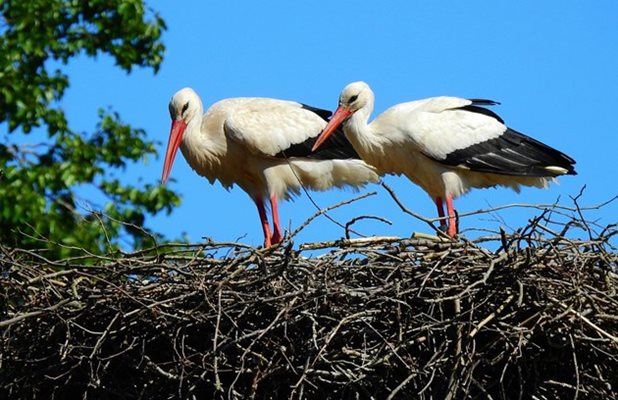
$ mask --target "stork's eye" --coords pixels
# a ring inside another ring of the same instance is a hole
[[[358,99],[358,95],[354,95],[350,97],[349,102],[349,103],[353,103],[354,102]]]
[[[186,102],[182,108],[181,114],[184,115],[187,110],[189,106],[189,102],[187,102],[187,104]]]

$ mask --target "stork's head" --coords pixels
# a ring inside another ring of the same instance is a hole
[[[369,104],[373,104],[374,99],[374,95],[368,84],[362,81],[358,81],[349,84],[343,89],[339,97],[338,110],[342,109],[349,113],[348,117],[357,111],[365,107]]]
[[[316,150],[331,134],[335,132],[337,127],[349,119],[353,114],[362,109],[367,111],[367,117],[372,110],[374,99],[374,95],[368,84],[362,81],[358,81],[349,84],[343,89],[339,97],[339,101],[337,109],[313,146],[312,150]]]
[[[200,99],[196,92],[190,88],[183,88],[174,94],[169,104],[169,110],[172,121],[172,125],[167,147],[164,165],[161,179],[163,184],[167,181],[178,149],[182,142],[183,136],[189,124],[197,118],[200,119],[203,112],[203,107]]]

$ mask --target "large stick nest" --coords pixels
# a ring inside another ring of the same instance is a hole
[[[89,398],[118,399],[216,398],[468,398],[608,399],[618,397],[618,339],[617,256],[609,239],[617,232],[612,225],[595,234],[584,221],[574,219],[564,225],[564,232],[551,234],[537,219],[514,235],[500,235],[473,242],[386,238],[347,240],[263,250],[228,244],[209,243],[195,246],[168,245],[138,253],[102,257],[86,256],[58,262],[45,259],[39,252],[1,248],[1,308],[0,398]],[[568,239],[565,232],[574,226],[587,234],[587,239]]]

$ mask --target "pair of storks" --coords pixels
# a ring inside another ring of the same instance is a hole
[[[340,94],[338,108],[334,114],[296,102],[265,98],[231,98],[214,103],[204,115],[202,102],[193,89],[185,88],[175,93],[169,105],[172,124],[161,181],[166,182],[179,146],[190,167],[213,183],[217,178],[226,189],[236,184],[248,193],[257,206],[264,235],[264,245],[269,246],[280,242],[283,238],[278,212],[278,199],[287,199],[303,187],[318,190],[349,185],[355,187],[379,180],[379,174],[403,174],[426,191],[436,203],[439,216],[445,218],[443,204],[446,203],[447,234],[453,238],[457,233],[453,200],[473,188],[506,186],[518,191],[520,186],[548,187],[548,182],[560,175],[575,174],[574,160],[560,151],[507,127],[501,118],[487,107],[498,103],[490,100],[437,97],[398,104],[388,109],[368,124],[374,105],[374,94],[365,82],[355,82],[346,86]],[[270,203],[273,225],[271,230],[266,212],[265,200]]]

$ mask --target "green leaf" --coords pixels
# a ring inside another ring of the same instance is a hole
[[[149,235],[162,236],[143,227],[149,217],[162,211],[167,212],[181,200],[175,193],[151,184],[133,186],[112,177],[118,169],[136,168],[136,163],[155,153],[155,143],[148,139],[147,133],[121,120],[120,115],[110,110],[100,110],[98,123],[91,133],[79,133],[72,129],[63,110],[58,106],[70,84],[64,65],[78,55],[95,56],[102,53],[112,56],[120,68],[128,72],[137,67],[152,68],[156,73],[163,59],[164,47],[160,36],[167,27],[159,15],[147,10],[143,0],[3,0],[0,4],[0,122],[8,123],[10,138],[34,131],[46,133],[46,139],[35,146],[23,146],[24,140],[0,144],[0,240],[4,243],[25,248],[47,248],[46,257],[65,257],[75,253],[74,247],[97,253],[117,250],[121,244],[131,243],[136,247],[148,245]],[[83,204],[93,204],[96,212],[84,208]],[[82,198],[84,192],[93,199]],[[49,69],[52,64],[61,68]]]

